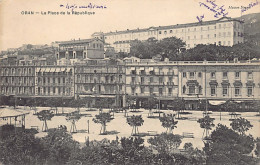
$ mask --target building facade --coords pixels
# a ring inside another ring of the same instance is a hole
[[[90,98],[94,100],[100,98],[110,98],[114,100],[114,105],[122,107],[126,105],[128,95],[137,99],[136,105],[142,106],[143,101],[153,96],[164,103],[160,106],[167,109],[167,102],[177,98],[181,98],[187,101],[187,108],[192,109],[196,109],[199,102],[203,100],[224,100],[222,101],[232,100],[240,102],[249,102],[260,101],[260,61],[169,61],[158,61],[151,59],[141,59],[134,57],[129,58],[125,58],[124,61],[109,60],[105,59],[101,60],[90,60],[72,65],[40,66],[34,65],[22,66],[16,65],[10,66],[0,65],[0,91],[2,96],[10,96],[12,95],[25,98],[30,97],[65,97],[73,99],[84,98]]]
[[[84,64],[80,64],[75,66],[75,93],[76,97],[81,98],[89,98],[93,100],[93,105],[96,98],[106,98],[115,99],[115,106],[125,106],[125,86],[124,88],[125,82],[125,69],[123,64],[117,61],[103,60],[95,61],[97,60],[89,60]]]
[[[130,53],[130,45],[131,41],[136,40],[146,40],[153,37],[158,40],[162,40],[162,39],[170,37],[174,37],[179,38],[185,42],[186,42],[186,49],[192,48],[199,44],[213,44],[227,46],[232,46],[236,44],[244,42],[244,26],[242,21],[225,17],[212,21],[206,21],[193,23],[172,25],[168,26],[163,26],[140,29],[129,30],[104,33],[99,32],[92,35],[92,37],[98,38],[104,40],[104,42],[109,44],[115,48],[116,52],[125,52]]]
[[[83,39],[68,41],[64,41],[59,43],[59,47],[57,52],[56,53],[56,57],[57,59],[61,59],[64,58],[69,60],[72,59],[103,59],[104,57],[104,45],[103,41],[97,38],[92,38],[94,39]]]

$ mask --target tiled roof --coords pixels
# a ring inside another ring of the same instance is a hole
[[[95,38],[91,38],[93,39],[82,39],[78,40],[64,41],[60,42],[59,45],[76,44],[87,43],[89,43],[95,40],[100,40],[100,41],[102,40]]]

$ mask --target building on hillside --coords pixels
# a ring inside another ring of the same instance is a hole
[[[125,94],[124,96],[125,90],[124,91],[125,78],[124,73],[125,73],[123,64],[117,61],[105,60],[88,60],[85,64],[81,64],[75,65],[75,97],[82,98],[87,98],[92,99],[92,103],[95,103],[96,99],[102,98],[106,98],[114,100],[114,106],[125,106]]]
[[[59,43],[59,48],[57,53],[56,51],[56,58],[58,59],[65,58],[70,60],[71,59],[103,59],[104,57],[104,44],[102,40],[95,38],[91,39],[83,39],[68,41],[64,41]]]
[[[136,40],[146,40],[149,38],[154,38],[158,40],[161,40],[165,38],[171,37],[175,37],[179,38],[185,42],[186,42],[186,47],[187,49],[195,47],[199,44],[213,44],[227,46],[231,46],[240,43],[244,43],[244,29],[243,22],[239,20],[223,17],[217,20],[191,23],[172,25],[168,26],[150,27],[149,28],[129,30],[104,33],[101,32],[95,33],[91,36],[101,39],[106,43],[110,44],[111,46],[115,48],[116,52],[125,52],[130,53],[130,45],[131,41]]]

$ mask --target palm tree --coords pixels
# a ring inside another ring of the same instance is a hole
[[[163,117],[160,117],[159,119],[162,124],[163,127],[167,129],[166,132],[167,133],[169,129],[169,133],[172,133],[173,129],[178,127],[176,126],[178,122],[179,121],[175,121],[174,119],[175,115],[173,114],[163,114]]]
[[[132,116],[127,118],[127,123],[134,128],[132,130],[132,135],[137,135],[138,132],[139,134],[138,127],[143,125],[144,121],[141,115],[134,115]]]
[[[81,117],[81,116],[77,110],[76,112],[74,112],[67,114],[66,119],[66,120],[71,122],[72,123],[70,131],[72,133],[76,133],[77,131],[76,125],[75,122],[77,122]]]
[[[106,134],[106,124],[109,122],[113,119],[110,113],[101,113],[97,115],[96,114],[94,119],[93,117],[93,121],[96,123],[100,123],[102,125],[101,127],[100,134]],[[103,133],[102,131],[103,128]]]
[[[40,121],[43,121],[42,131],[45,132],[47,132],[48,131],[47,120],[51,120],[54,115],[51,111],[47,110],[43,110],[39,112],[38,111],[37,116]]]

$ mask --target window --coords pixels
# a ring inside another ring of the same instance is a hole
[[[153,77],[150,77],[150,83],[153,83]]]
[[[203,35],[201,35],[201,39],[203,39]]]
[[[55,94],[55,87],[53,87],[53,94]]]
[[[167,31],[164,31],[164,34],[167,34]]]
[[[248,96],[252,96],[253,92],[253,88],[251,87],[247,87],[247,92]]]
[[[55,83],[55,78],[53,78],[53,83]]]
[[[141,84],[145,83],[144,82],[144,77],[141,77]]]
[[[172,92],[172,88],[168,88],[168,94],[170,95]]]
[[[150,91],[150,94],[153,94],[153,88],[151,87],[149,91]]]
[[[194,39],[196,39],[196,36],[194,36]]]
[[[240,72],[235,72],[235,78],[240,78]]]
[[[227,78],[227,72],[223,72],[223,78]]]
[[[159,83],[163,83],[163,78],[161,77],[159,77]]]
[[[171,33],[174,31],[170,30],[170,34]]]
[[[210,38],[210,35],[208,33],[207,37]]]
[[[219,28],[221,28],[221,24],[219,24]]]
[[[188,40],[190,40],[190,36],[188,36]]]
[[[194,78],[195,73],[194,72],[190,72],[190,78]]]
[[[174,77],[169,77],[169,82],[172,82],[173,78]]]
[[[252,79],[253,77],[253,76],[252,72],[248,72],[248,79]]]
[[[161,88],[159,88],[159,95],[162,96],[163,94],[163,89]]]
[[[194,28],[194,31],[196,31],[196,28]]]
[[[141,93],[144,93],[144,87],[141,87]]]
[[[202,94],[202,88],[203,87],[199,86],[199,94]]]
[[[234,38],[236,36],[236,32],[234,32]]]
[[[183,72],[183,77],[186,77],[186,72]]]
[[[135,77],[130,78],[132,79],[132,83],[135,83]]]
[[[241,95],[240,94],[240,88],[239,87],[235,87],[235,96]]]
[[[201,27],[201,31],[203,31],[203,27]]]
[[[184,85],[182,89],[184,90],[182,90],[184,95],[186,92],[186,86]]]
[[[224,96],[228,94],[228,90],[227,87],[223,87],[222,93],[223,95]]]
[[[131,91],[132,95],[135,95],[135,88],[131,88]]]
[[[211,78],[215,78],[216,77],[216,73],[215,72],[211,72]]]
[[[189,94],[194,94],[195,92],[195,86],[189,86]]]
[[[215,95],[216,93],[216,87],[215,86],[211,86],[211,95]]]
[[[198,77],[201,77],[202,75],[200,71],[198,74]]]
[[[214,34],[215,39],[216,38],[216,34]]]
[[[221,45],[221,41],[219,41],[218,45],[220,46]]]
[[[159,34],[161,34],[161,31],[159,31]]]

